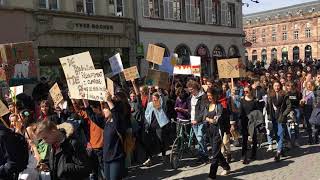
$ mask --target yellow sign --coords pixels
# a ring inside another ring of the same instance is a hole
[[[63,96],[59,87],[57,83],[55,83],[49,91],[52,99],[54,103],[55,107],[57,107],[63,100]]]
[[[217,60],[217,64],[218,68],[219,78],[235,78],[244,77],[246,73],[245,66],[240,58],[233,58],[231,59],[225,59]]]
[[[156,64],[162,65],[162,63],[165,51],[165,48],[160,47],[152,44],[149,44],[148,49],[146,60]]]
[[[139,78],[140,78],[139,73],[137,67],[138,66],[134,66],[123,70],[124,75],[126,80],[129,81]]]

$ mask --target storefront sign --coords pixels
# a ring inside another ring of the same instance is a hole
[[[135,79],[140,78],[139,73],[137,67],[138,66],[134,66],[126,69],[124,69],[124,72],[123,70],[126,81],[130,81]]]
[[[86,99],[96,101],[105,101],[106,93],[106,86],[104,74],[102,69],[98,69],[96,70],[92,70],[84,71],[80,72],[80,81],[82,85],[81,94],[84,99]]]
[[[65,31],[86,32],[93,33],[97,33],[118,34],[122,34],[125,32],[124,23],[114,22],[97,21],[93,20],[79,19],[66,18],[58,17],[54,17],[52,21],[52,27],[54,30]]]
[[[82,99],[82,97],[80,93],[81,88],[82,90],[82,85],[80,79],[80,72],[85,71],[94,70],[95,68],[89,52],[83,52],[85,53],[81,53],[61,58],[59,58],[61,64],[64,71],[68,86],[71,97],[71,98],[76,99]]]
[[[59,87],[57,83],[55,83],[49,91],[50,94],[56,108],[63,100],[63,96]]]
[[[139,57],[144,57],[144,48],[143,43],[139,43],[136,48],[136,56]]]

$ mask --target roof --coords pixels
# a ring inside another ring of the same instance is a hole
[[[246,23],[245,21],[250,20],[255,20],[259,17],[260,21],[264,21],[272,19],[275,19],[276,16],[280,17],[279,18],[283,17],[287,17],[288,15],[293,16],[297,16],[302,15],[299,13],[305,14],[307,13],[320,12],[320,1],[318,0],[316,1],[308,2],[291,6],[281,8],[265,11],[249,14],[243,16],[244,21],[243,22]]]

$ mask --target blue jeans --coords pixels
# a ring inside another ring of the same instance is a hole
[[[272,122],[273,128],[271,133],[270,131],[270,135],[267,136],[268,142],[268,144],[272,145],[272,133],[274,133],[276,137],[277,145],[277,151],[280,152],[282,151],[283,147],[284,137],[285,131],[287,128],[285,123],[280,123],[276,121],[278,120],[273,119]]]
[[[194,133],[198,142],[199,147],[198,148],[199,155],[202,157],[206,157],[208,156],[207,154],[207,150],[204,140],[204,124],[197,124],[192,126]]]
[[[104,165],[105,172],[105,176],[107,180],[119,180],[123,178],[124,174],[124,169],[125,159],[123,158],[110,162],[105,162]]]

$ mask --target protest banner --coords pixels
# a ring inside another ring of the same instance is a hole
[[[12,98],[14,98],[18,95],[23,93],[23,85],[18,86],[10,87],[10,92],[8,93],[10,93],[9,97]]]
[[[51,88],[49,91],[49,92],[54,103],[54,106],[56,107],[60,106],[59,105],[63,100],[63,96],[59,87],[57,83],[55,83]]]
[[[80,89],[80,93],[84,99],[86,99],[96,101],[105,101],[106,93],[106,85],[103,70],[101,69],[98,69],[94,70],[80,71],[80,81],[82,84],[82,89]]]
[[[112,80],[108,78],[107,79],[107,89],[112,96],[114,95],[114,84]]]
[[[114,76],[115,75],[121,73],[123,70],[124,69],[123,66],[120,54],[118,53],[116,54],[110,58],[109,59],[110,65]]]
[[[61,64],[66,78],[71,98],[76,99],[82,99],[80,92],[82,85],[80,79],[80,72],[84,71],[95,70],[94,65],[89,52],[83,52],[85,53],[81,53],[61,58],[59,58]]]
[[[174,66],[173,74],[189,75],[193,74],[192,73],[192,70],[190,65],[178,65]]]
[[[14,43],[4,44],[0,45],[0,54],[1,64],[5,65],[6,78],[9,84],[9,85],[14,86],[21,84],[26,84],[35,83],[37,80],[37,65],[34,53],[33,46],[32,42],[21,42],[19,43]]]
[[[233,58],[229,59],[225,59],[217,60],[217,64],[218,68],[219,78],[235,78],[244,77],[246,73],[245,67],[242,62],[240,58]]]
[[[201,57],[197,56],[190,56],[191,72],[194,76],[199,76],[200,78],[201,74]]]
[[[166,49],[152,44],[149,44],[148,47],[147,55],[146,60],[151,62],[157,64],[161,65],[162,63],[163,58],[164,56],[165,50]]]
[[[140,78],[139,73],[137,67],[138,66],[135,66],[128,68],[123,71],[126,81],[130,81],[135,79]]]
[[[174,67],[174,65],[172,64],[176,63],[172,61],[172,58],[168,57],[164,57],[162,63],[163,64],[159,66],[159,69],[160,71],[170,73],[168,74],[173,75]]]
[[[9,113],[10,113],[10,112],[6,105],[0,100],[0,117],[1,117]]]
[[[152,69],[148,69],[148,73],[146,79],[146,84],[150,86],[159,86],[157,87],[165,89],[169,88],[170,84],[169,83],[169,74],[165,72],[163,72],[156,70]]]

